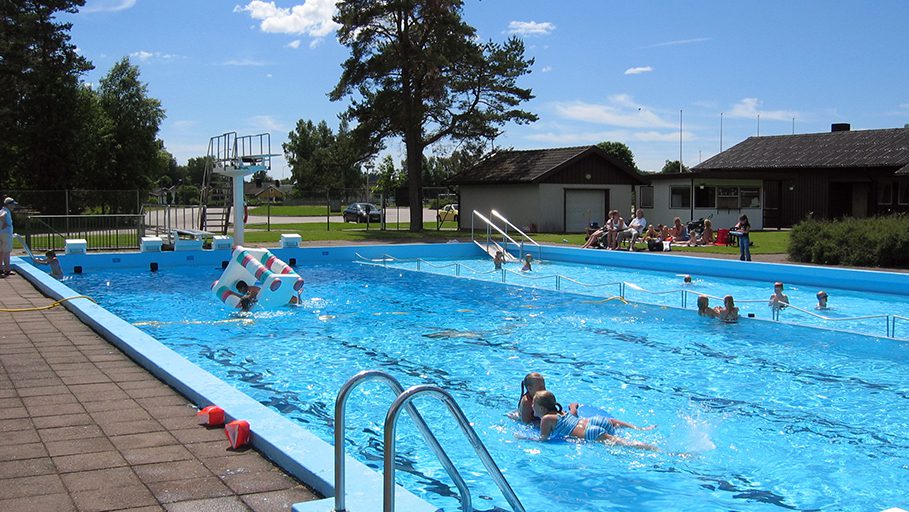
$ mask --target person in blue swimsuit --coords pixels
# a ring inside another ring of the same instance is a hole
[[[540,435],[539,440],[544,441],[572,438],[589,441],[602,441],[614,444],[650,450],[658,450],[655,446],[640,442],[628,440],[615,435],[617,428],[628,428],[638,430],[651,430],[656,426],[640,427],[616,419],[603,416],[585,417],[580,417],[565,413],[552,392],[545,390],[536,392],[533,398],[533,410],[536,417],[540,418]]]

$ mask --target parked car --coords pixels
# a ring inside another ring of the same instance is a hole
[[[344,222],[366,223],[367,221],[377,223],[381,221],[381,209],[370,203],[352,203],[343,211],[342,215]]]
[[[459,219],[458,204],[456,203],[446,205],[439,210],[437,214],[437,222],[443,222],[452,220],[457,223]]]

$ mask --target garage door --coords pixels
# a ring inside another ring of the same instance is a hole
[[[608,202],[608,190],[573,189],[565,191],[565,232],[571,233],[584,232],[591,222],[603,224],[607,212]]]

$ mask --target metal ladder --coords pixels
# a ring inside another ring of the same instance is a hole
[[[504,230],[497,225],[491,220],[474,209],[471,221],[471,237],[475,244],[477,245],[493,258],[496,251],[502,251],[507,261],[512,262],[519,260],[507,251],[509,242],[517,247],[520,255],[520,259],[523,259],[525,252],[525,242],[536,247],[536,257],[542,260],[542,246],[525,233],[506,218],[495,210],[490,210],[490,217],[494,217],[500,219],[505,225]],[[479,218],[486,227],[486,239],[485,243],[481,242],[476,239],[474,223],[474,218]],[[508,233],[509,226],[522,237],[520,242],[514,240]],[[501,245],[497,241],[493,239],[493,230],[502,235]]]
[[[233,202],[230,179],[214,171],[227,166],[239,167],[251,164],[261,165],[267,170],[271,170],[271,146],[269,133],[242,136],[238,136],[236,132],[230,132],[210,138],[205,166],[201,191],[201,209],[199,230],[226,234],[230,223],[231,209]]]
[[[465,512],[473,512],[471,495],[468,486],[420,414],[410,402],[417,396],[426,394],[440,399],[453,415],[487,470],[515,512],[526,512],[523,506],[451,394],[438,386],[418,385],[405,390],[398,380],[389,374],[378,370],[366,370],[358,373],[349,379],[339,390],[335,406],[334,446],[335,450],[335,503],[334,512],[347,512],[345,500],[345,459],[346,453],[344,433],[346,426],[346,403],[350,394],[358,385],[371,380],[384,381],[397,396],[386,414],[384,430],[384,457],[383,512],[395,512],[395,475],[394,460],[396,452],[396,432],[397,420],[402,410],[407,410],[422,436],[454,482],[461,495],[461,509]]]

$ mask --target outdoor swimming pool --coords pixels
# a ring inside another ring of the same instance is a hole
[[[334,399],[341,384],[360,369],[382,369],[398,377],[405,386],[422,383],[438,384],[453,393],[528,510],[554,509],[603,511],[616,509],[757,510],[792,509],[872,510],[905,505],[909,469],[908,346],[904,342],[756,321],[727,325],[697,317],[695,313],[652,305],[624,305],[616,301],[593,303],[588,296],[348,263],[304,263],[296,268],[306,279],[305,304],[241,317],[223,308],[207,289],[220,273],[219,267],[176,267],[154,273],[132,270],[94,271],[68,279],[67,284],[139,327],[191,361],[330,442]],[[539,443],[515,438],[526,430],[504,416],[517,402],[521,378],[529,371],[540,371],[561,402],[577,401],[606,409],[611,415],[634,423],[659,425],[655,431],[627,433],[632,438],[659,445],[664,451],[653,453],[591,444]],[[399,483],[445,510],[459,510],[455,489],[407,419],[399,422]],[[392,398],[381,384],[365,384],[349,400],[348,451],[371,466],[381,469],[382,443],[381,423]],[[418,399],[418,406],[445,446],[470,485],[477,509],[509,508],[439,404]],[[715,279],[696,276],[695,287],[712,285]],[[770,293],[768,285],[755,283],[760,298]],[[665,275],[668,285],[680,279]]]

